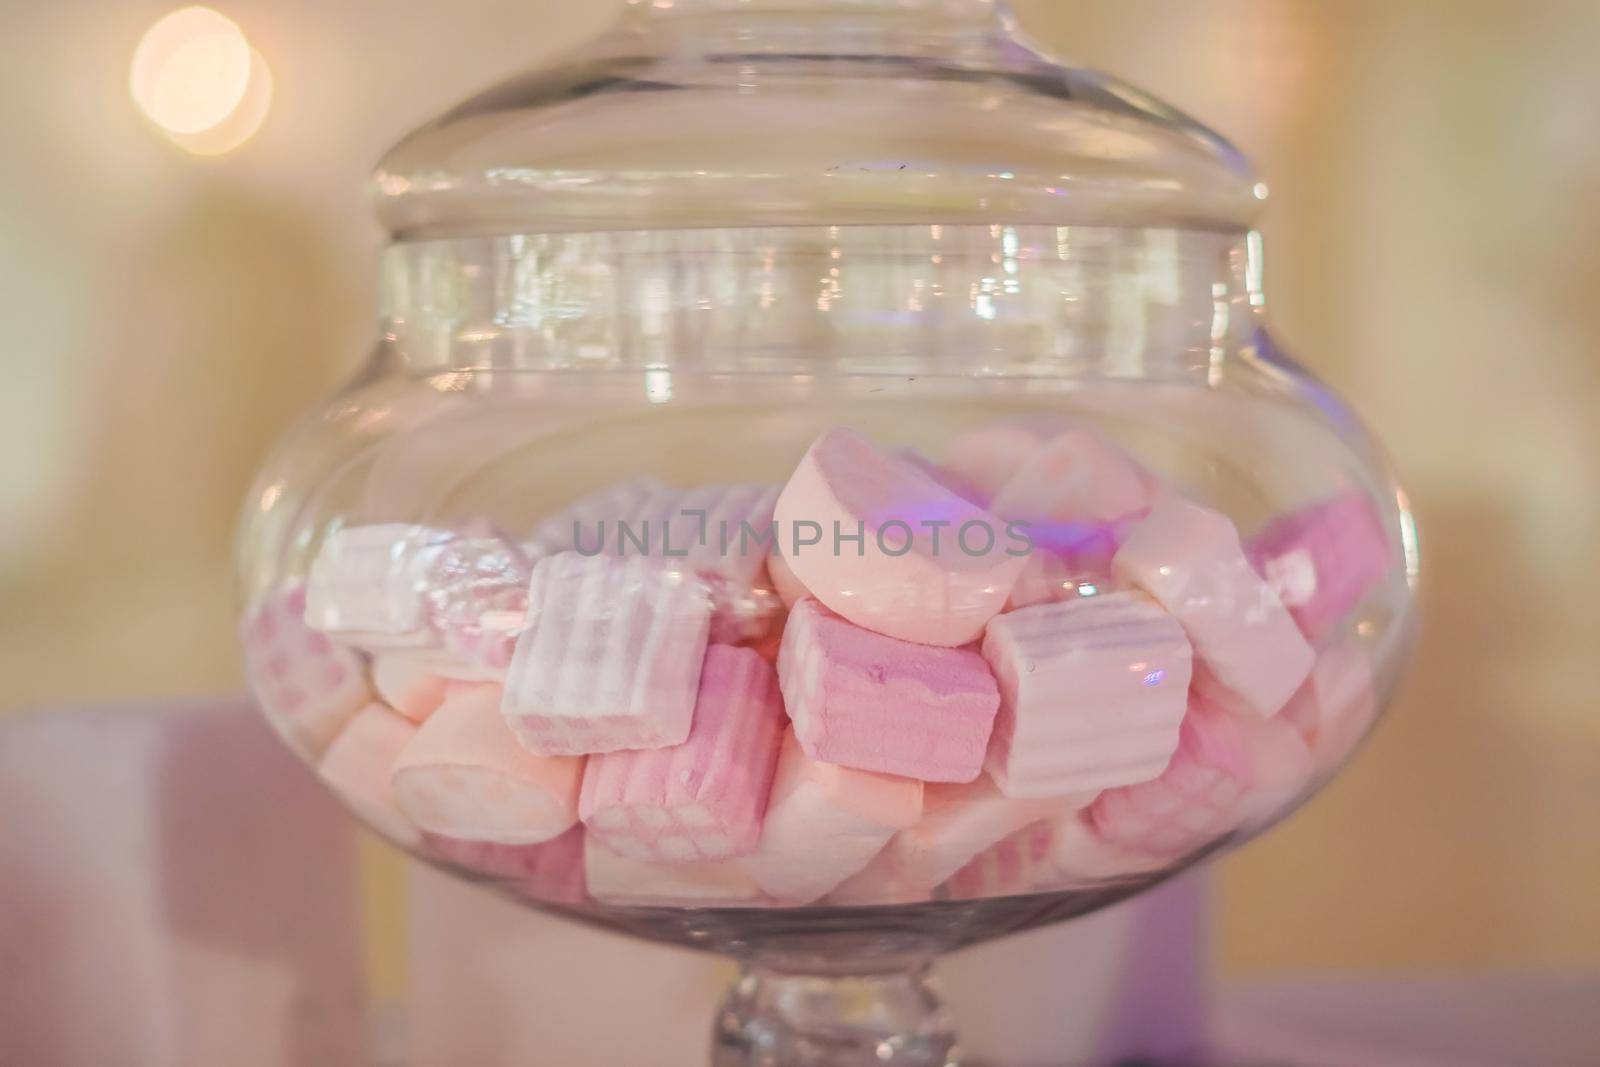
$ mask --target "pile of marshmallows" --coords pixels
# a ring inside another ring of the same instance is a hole
[[[785,487],[674,488],[639,479],[585,498],[519,541],[494,530],[393,524],[341,527],[327,536],[306,581],[257,602],[241,625],[251,685],[273,723],[360,815],[395,841],[550,902],[671,906],[854,905],[1013,894],[1094,885],[1164,869],[1229,833],[1266,822],[1353,748],[1374,713],[1371,669],[1362,650],[1334,638],[1341,624],[1392,566],[1390,541],[1370,501],[1352,492],[1279,517],[1244,544],[1230,519],[1183,496],[1089,429],[1055,419],[994,422],[955,440],[942,466],[835,428],[816,440]]]

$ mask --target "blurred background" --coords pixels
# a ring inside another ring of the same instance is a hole
[[[1229,977],[1334,971],[1596,968],[1600,956],[1600,452],[1600,4],[1582,0],[1016,0],[1020,23],[1050,51],[1148,87],[1231,137],[1252,156],[1273,192],[1265,225],[1270,311],[1284,344],[1346,395],[1395,453],[1423,528],[1425,629],[1417,663],[1394,711],[1348,772],[1284,828],[1219,864],[1215,954]],[[233,692],[242,686],[233,642],[232,523],[253,469],[293,418],[360,367],[373,337],[373,254],[382,238],[365,205],[366,172],[387,145],[450,103],[601,28],[621,0],[350,0],[217,0],[256,54],[188,57],[239,105],[223,116],[188,110],[160,63],[184,45],[155,37],[137,65],[139,42],[177,3],[0,0],[0,316],[12,332],[0,368],[0,711],[83,700]]]

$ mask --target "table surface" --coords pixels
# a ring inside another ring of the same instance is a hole
[[[1218,997],[1214,1016],[1220,1063],[1293,1067],[1600,1067],[1600,974],[1561,974],[1322,979],[1291,979],[1225,988]]]

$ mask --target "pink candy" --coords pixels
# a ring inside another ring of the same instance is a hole
[[[273,727],[293,749],[310,761],[319,757],[354,714],[373,699],[361,658],[352,650],[332,644],[326,636],[311,630],[304,622],[306,598],[304,587],[297,586],[267,598],[251,609],[241,624],[240,633],[247,678],[252,691]]]
[[[1024,565],[1025,549],[1011,539],[1005,523],[944,487],[915,465],[884,453],[853,431],[836,428],[816,440],[777,501],[779,548],[795,578],[820,602],[861,627],[903,640],[945,647],[964,645],[978,638],[986,622],[1002,608]]]
[[[1391,552],[1386,531],[1369,497],[1350,491],[1274,520],[1246,544],[1247,557],[1286,606],[1303,632],[1314,641],[1338,624],[1387,574],[1391,565]]]
[[[1191,640],[1198,663],[1197,686],[1219,693],[1232,707],[1264,718],[1282,708],[1308,675],[1315,655],[1274,592],[1260,579],[1243,555],[1234,526],[1225,516],[1172,494],[1163,498],[1134,526],[1113,561],[1114,577],[1148,592],[1179,621]]]
[[[988,628],[982,651],[997,676],[1002,697],[986,765],[1003,792],[1013,797],[1037,797],[1087,791],[1148,781],[1163,772],[1176,749],[1187,704],[1191,669],[1191,647],[1178,623],[1145,594],[1126,591],[1025,608],[996,618]]]
[[[675,746],[688,738],[708,634],[711,604],[704,582],[695,576],[667,568],[659,560],[564,553],[543,560],[535,567],[530,596],[529,624],[518,640],[505,689],[503,713],[527,750],[549,756]]]
[[[1050,863],[1051,875],[1057,884],[1069,886],[1088,886],[1124,880],[1159,870],[1169,862],[1169,857],[1134,851],[1106,839],[1095,826],[1092,808],[1067,814],[1052,822]]]
[[[1005,797],[987,777],[967,785],[935,784],[925,788],[922,818],[913,826],[901,831],[863,871],[840,886],[828,899],[841,904],[882,902],[925,898],[978,854],[1032,822],[1085,806],[1093,797],[1093,793],[1049,800],[1017,800]]]
[[[614,485],[583,498],[538,525],[527,544],[527,550],[535,559],[576,550],[589,554],[602,553],[602,543],[608,543],[614,548],[620,522],[638,526],[652,500],[666,488],[655,478],[640,477]]]
[[[500,714],[500,687],[482,685],[456,688],[421,727],[396,761],[392,786],[398,804],[412,822],[425,831],[446,837],[514,845],[540,843],[556,837],[577,822],[578,791],[583,767],[583,759],[537,756],[521,748]]]
[[[765,585],[767,556],[773,545],[773,512],[778,489],[765,486],[710,487],[660,490],[645,503],[636,532],[645,547],[644,553],[673,563],[706,579],[714,601],[710,640],[719,643],[732,643],[761,635],[780,605]],[[624,553],[637,551],[636,545],[625,537],[621,546]]]
[[[1248,722],[1202,701],[1195,701],[1184,720],[1178,749],[1166,771],[1156,780],[1105,791],[1090,808],[1094,826],[1106,841],[1125,850],[1174,858],[1219,838],[1243,822],[1243,800],[1257,779]]]
[[[1036,456],[1047,442],[1066,431],[1070,425],[1066,420],[1050,415],[1034,415],[997,420],[958,436],[951,442],[942,467],[987,497],[992,498],[1011,482],[1023,465]]]
[[[529,548],[541,557],[574,550],[585,556],[641,557],[659,560],[664,566],[704,578],[716,604],[712,624],[713,641],[728,643],[761,635],[779,605],[765,585],[765,559],[772,545],[773,508],[778,489],[767,486],[706,486],[684,489],[670,488],[649,477],[618,484],[588,497],[540,525]]]
[[[1372,668],[1366,653],[1356,644],[1336,643],[1320,652],[1309,679],[1284,710],[1281,716],[1294,726],[1311,749],[1318,772],[1329,772],[1351,753],[1372,724],[1377,711]]]
[[[789,903],[810,903],[832,891],[845,880],[861,871],[897,832],[916,824],[922,810],[924,787],[920,781],[854,770],[813,760],[806,755],[791,730],[785,737],[758,846],[741,866],[768,895]]]
[[[330,533],[313,563],[307,585],[305,620],[310,627],[373,648],[425,648],[435,642],[424,595],[429,583],[428,570],[435,555],[454,535],[447,531],[420,526],[396,523],[345,527]]]
[[[949,491],[981,507],[985,507],[991,494],[984,492],[961,476],[935,463],[915,450],[905,449],[894,453],[897,457],[920,470]]]
[[[414,722],[421,722],[442,703],[451,684],[450,680],[434,673],[434,668],[425,660],[403,654],[388,653],[374,657],[372,668],[372,683],[379,696],[389,707]]]
[[[333,791],[367,824],[398,845],[411,848],[420,842],[420,833],[396,804],[390,781],[393,767],[416,733],[416,725],[382,705],[372,703],[356,714],[329,747],[318,767],[319,773]]]
[[[340,528],[328,537],[312,566],[306,613],[309,626],[372,650],[404,650],[428,659],[438,675],[473,680],[496,680],[504,676],[516,635],[524,624],[531,564],[520,547],[489,530],[459,532],[405,524],[382,524]]]
[[[945,885],[950,899],[970,899],[1025,894],[1041,888],[1053,888],[1056,878],[1053,860],[1054,829],[1051,821],[1041,820],[1027,826],[980,853],[954,874]]]
[[[1278,816],[1354,747],[1376,710],[1371,664],[1354,644],[1314,650],[1390,572],[1390,539],[1372,502],[1352,491],[1272,521],[1244,547],[1228,517],[1181,497],[1095,432],[1054,416],[997,422],[956,440],[943,467],[912,453],[886,453],[845,428],[818,437],[782,491],[764,485],[675,488],[640,478],[583,498],[518,544],[479,524],[450,530],[398,523],[333,529],[306,584],[258,603],[242,624],[247,672],[271,720],[353,810],[390,839],[542,902],[664,907],[852,906],[1027,894],[1140,879]]]
[[[806,589],[794,575],[792,570],[781,554],[775,550],[768,557],[768,576],[773,589],[786,609],[792,609],[796,603],[808,595]]]
[[[1059,536],[1055,545],[1036,544],[1011,594],[1008,607],[1015,609],[1089,596],[1115,588],[1110,571],[1111,561],[1120,545],[1120,529],[1114,526],[1102,525],[1073,529],[1069,536]],[[1030,527],[1030,535],[1037,537],[1041,531]]]
[[[664,862],[619,855],[608,848],[595,836],[587,834],[585,842],[585,867],[588,892],[595,899],[609,904],[633,906],[688,907],[749,907],[764,905],[765,899],[759,888],[736,860],[677,862]]]
[[[487,842],[467,841],[429,834],[425,838],[428,852],[441,860],[464,868],[478,875],[505,883],[516,892],[535,900],[557,903],[581,903],[585,895],[584,832],[581,826],[575,826],[551,840],[534,845],[504,845]]]
[[[1133,460],[1089,429],[1075,427],[1059,433],[1022,462],[993,499],[990,510],[1007,519],[1025,520],[1034,525],[1113,521],[1147,510],[1161,489],[1156,479]]]
[[[432,554],[426,573],[429,619],[449,657],[456,663],[444,668],[453,676],[487,680],[502,680],[508,670],[516,638],[526,623],[531,562],[520,547],[498,535],[453,538]]]
[[[969,782],[979,775],[1000,698],[996,683],[982,657],[972,650],[939,648],[902,641],[856,627],[809,598],[796,605],[785,628],[778,666],[785,701],[800,744],[811,758],[852,768],[939,782]]]
[[[755,849],[775,768],[784,722],[783,708],[773,668],[754,650],[713,644],[706,653],[691,732],[684,743],[673,748],[612,753],[591,758],[583,780],[579,812],[590,833],[619,855],[672,861],[715,860],[745,855]]]

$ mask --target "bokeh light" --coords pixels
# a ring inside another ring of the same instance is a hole
[[[244,143],[261,127],[271,103],[272,79],[267,65],[236,23],[211,8],[191,6],[170,13],[153,24],[136,47],[130,71],[130,93],[141,112],[181,147],[197,155],[222,154]]]

